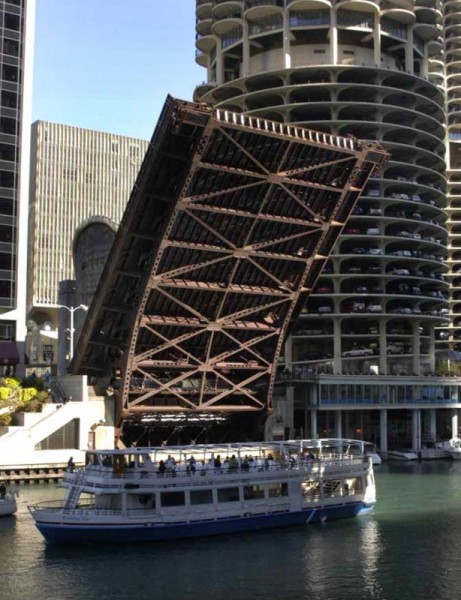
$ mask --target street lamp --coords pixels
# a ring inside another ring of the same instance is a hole
[[[69,363],[72,361],[74,349],[74,313],[79,310],[88,311],[89,307],[83,304],[79,304],[81,305],[75,307],[71,306],[62,305],[58,305],[57,304],[58,308],[62,308],[68,311],[70,315],[69,340],[70,342],[69,359]]]

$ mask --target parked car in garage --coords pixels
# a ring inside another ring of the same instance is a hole
[[[382,312],[383,308],[381,304],[377,303],[370,303],[366,308],[367,312]]]
[[[373,355],[373,351],[371,348],[361,347],[356,347],[349,350],[343,352],[342,355],[344,357],[354,357],[369,356]]]

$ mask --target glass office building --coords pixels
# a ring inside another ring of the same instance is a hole
[[[27,257],[27,236],[30,136],[30,120],[35,0],[5,0],[0,3],[0,46],[1,62],[0,71],[1,81],[0,104],[0,375],[23,374],[25,358],[24,344],[26,332],[25,322]]]

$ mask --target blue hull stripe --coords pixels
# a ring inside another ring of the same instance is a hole
[[[96,543],[158,541],[199,537],[295,525],[310,524],[356,516],[371,511],[373,507],[366,505],[362,502],[358,502],[318,508],[311,508],[296,512],[288,512],[257,515],[185,523],[161,524],[154,523],[110,525],[104,524],[67,524],[37,523],[37,527],[48,542],[59,543],[72,543],[76,542],[89,543]]]

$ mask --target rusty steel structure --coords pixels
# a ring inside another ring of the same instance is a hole
[[[333,246],[371,173],[382,165],[388,154],[376,143],[331,135],[212,108],[208,105],[181,101],[168,97],[132,193],[76,349],[72,372],[94,376],[114,389],[116,397],[116,420],[119,425],[125,420],[137,421],[154,414],[266,414],[270,411],[277,364],[287,332],[314,285]]]

